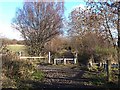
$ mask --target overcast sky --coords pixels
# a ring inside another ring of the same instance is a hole
[[[11,25],[12,18],[16,17],[15,16],[15,11],[16,13],[17,8],[21,8],[23,5],[23,0],[19,0],[19,2],[16,0],[0,0],[0,36],[3,35],[1,36],[6,37],[12,39],[17,39],[19,40],[23,38],[20,36],[20,33],[12,28]],[[67,18],[71,10],[74,9],[74,8],[79,6],[84,7],[84,4],[86,3],[84,3],[80,0],[81,1],[77,0],[66,0],[65,3],[65,17]]]

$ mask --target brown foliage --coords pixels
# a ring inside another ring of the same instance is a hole
[[[68,44],[68,42],[66,38],[58,37],[56,37],[54,38],[45,45],[46,50],[49,51],[54,52],[52,53],[57,53],[62,50],[66,48]]]

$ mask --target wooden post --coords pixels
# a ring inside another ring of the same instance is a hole
[[[48,58],[48,63],[50,63],[50,53],[49,51]]]
[[[106,68],[106,63],[103,63],[103,67],[105,72],[107,71]]]
[[[110,79],[110,61],[108,60],[106,61],[107,65],[107,69],[106,67],[107,71],[107,80],[109,83]]]
[[[64,65],[66,65],[66,59],[64,57]]]
[[[19,55],[20,56],[22,56],[22,52],[20,50]]]
[[[74,58],[74,64],[76,64],[77,60],[77,58]]]
[[[99,67],[103,66],[102,65],[101,61],[100,63],[99,61]]]
[[[74,60],[74,64],[78,63],[77,62],[77,54],[76,52]]]
[[[56,65],[56,59],[54,59],[54,65]]]

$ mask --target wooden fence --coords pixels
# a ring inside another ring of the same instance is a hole
[[[24,56],[20,56],[20,59],[38,59],[36,58],[41,59],[46,59],[48,57],[32,57]]]

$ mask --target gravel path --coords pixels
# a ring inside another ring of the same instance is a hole
[[[87,86],[83,85],[83,82],[87,82],[90,80],[88,79],[82,78],[82,76],[84,73],[84,71],[79,69],[80,68],[72,67],[64,67],[48,66],[41,66],[40,64],[39,69],[42,70],[44,72],[45,76],[44,80],[41,82],[45,89],[46,87],[49,88],[47,87],[58,88],[92,88],[91,86]]]

